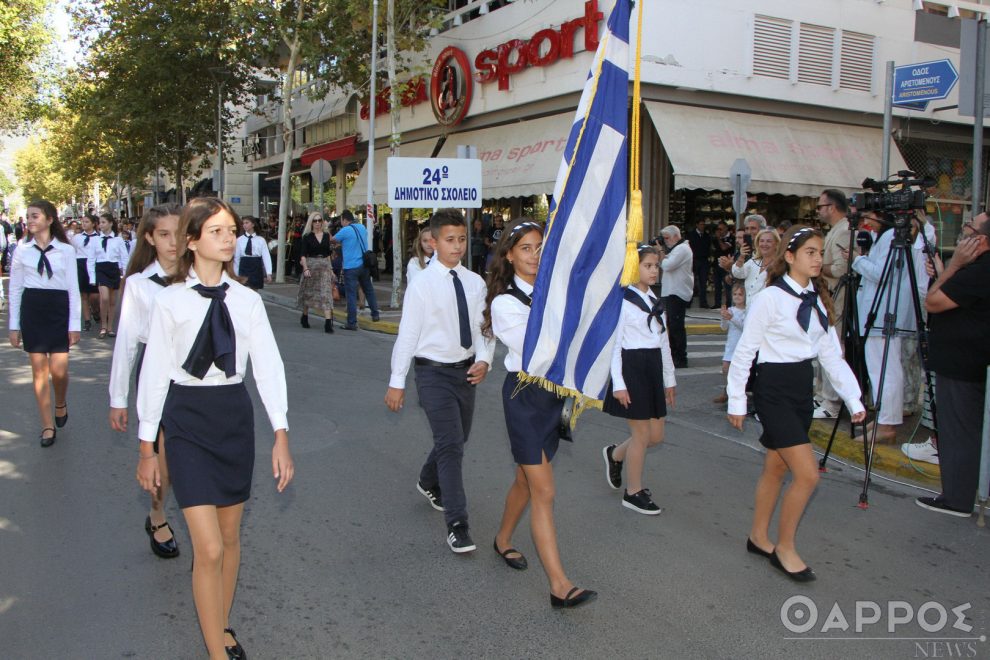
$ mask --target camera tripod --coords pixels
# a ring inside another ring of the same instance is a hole
[[[876,323],[883,307],[882,327],[883,345],[881,365],[874,406],[876,422],[868,440],[865,419],[862,431],[864,453],[865,475],[858,505],[862,510],[867,508],[883,394],[890,354],[890,340],[902,331],[895,327],[901,302],[900,288],[906,270],[910,288],[910,297],[918,337],[919,351],[925,376],[926,396],[931,406],[933,433],[937,442],[937,419],[932,374],[927,368],[928,356],[928,337],[918,294],[917,277],[912,251],[911,220],[908,215],[889,215],[880,221],[891,227],[888,231],[893,232],[889,250],[878,283],[877,290],[866,318],[864,331],[860,337],[858,325],[858,312],[855,298],[860,277],[852,272],[851,265],[856,231],[851,223],[850,246],[848,254],[849,268],[836,290],[846,287],[845,322],[845,339],[846,359],[864,390],[870,383],[865,357],[865,343]],[[843,403],[834,425],[826,451],[819,464],[820,470],[824,471],[845,405]],[[925,246],[925,254],[933,254],[922,226],[920,233]],[[851,435],[855,437],[855,424],[851,424]]]

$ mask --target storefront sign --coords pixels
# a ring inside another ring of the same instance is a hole
[[[478,82],[485,83],[498,80],[498,90],[508,90],[510,77],[530,66],[541,67],[548,66],[562,59],[568,59],[574,57],[574,36],[579,29],[584,28],[584,44],[586,50],[594,52],[599,46],[598,25],[604,15],[598,10],[597,0],[588,0],[585,4],[585,12],[584,16],[566,22],[557,29],[543,29],[534,34],[529,40],[513,39],[492,49],[482,50],[475,59],[476,75]]]
[[[439,55],[432,70],[430,86],[430,99],[432,108],[439,124],[443,126],[453,126],[461,122],[469,110],[472,96],[472,83],[470,63],[465,53],[456,47],[447,47]]]
[[[482,199],[481,159],[454,159],[389,157],[387,164],[388,205],[394,208],[480,208]]]
[[[427,83],[421,76],[400,85],[399,100],[401,107],[412,107],[429,100]],[[391,87],[386,87],[376,95],[376,115],[383,116],[391,111]],[[370,106],[365,100],[360,107],[360,118],[367,121],[370,117]]]

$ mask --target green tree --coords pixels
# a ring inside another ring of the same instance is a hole
[[[46,56],[53,37],[43,20],[51,0],[4,0],[0,5],[0,131],[8,131],[40,116],[43,105],[44,82],[49,78],[50,61]]]
[[[85,184],[78,180],[67,178],[50,155],[50,147],[42,137],[34,136],[15,154],[14,163],[16,177],[25,200],[46,199],[59,206],[69,202],[75,197],[80,197],[85,194]]]

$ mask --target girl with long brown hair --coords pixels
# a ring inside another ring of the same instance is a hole
[[[166,285],[165,281],[175,270],[177,259],[177,233],[180,208],[173,203],[152,207],[142,219],[135,234],[139,237],[133,248],[125,280],[118,333],[115,344],[109,382],[110,404],[109,422],[114,431],[126,432],[128,420],[128,396],[131,371],[136,369],[136,381],[140,376],[144,353],[148,340],[152,303],[155,297]],[[161,476],[160,483],[151,494],[151,507],[145,522],[145,528],[152,552],[161,558],[175,558],[180,552],[165,516],[164,507],[169,485],[163,435],[160,429],[153,446]]]
[[[798,525],[819,478],[818,465],[808,439],[813,410],[813,361],[816,356],[850,411],[854,422],[863,421],[865,412],[858,383],[843,357],[834,321],[828,289],[821,274],[824,241],[821,232],[810,227],[794,226],[783,237],[774,259],[767,268],[767,287],[749,301],[744,328],[734,351],[728,377],[728,422],[741,431],[746,414],[746,383],[755,365],[756,379],[753,388],[756,411],[764,430],[759,440],[767,450],[762,473],[757,484],[753,520],[746,546],[749,552],[769,559],[771,564],[794,581],[807,582],[816,579],[814,571],[800,558],[795,545]],[[776,545],[770,539],[769,528],[787,472],[793,476],[781,502]]]
[[[26,212],[26,229],[31,235],[13,254],[9,290],[9,341],[15,349],[23,345],[30,358],[34,389],[42,425],[40,443],[43,448],[55,443],[56,431],[67,423],[68,353],[70,347],[79,341],[81,308],[74,248],[70,245],[53,204],[43,199],[28,204]],[[53,419],[51,388],[55,393],[54,424]]]
[[[161,472],[151,446],[161,426],[164,430],[168,471],[175,497],[187,523],[194,553],[193,595],[203,637],[212,660],[245,657],[229,623],[240,563],[240,526],[244,505],[250,496],[254,459],[255,433],[252,401],[243,382],[249,356],[256,385],[276,435],[270,465],[280,493],[287,487],[295,472],[288,445],[287,396],[284,368],[260,294],[241,284],[234,276],[231,263],[239,227],[237,215],[226,202],[213,198],[196,198],[183,209],[179,222],[180,250],[172,285],[159,293],[154,299],[146,354],[138,386],[140,456],[137,471],[138,482],[151,493],[161,485]]]
[[[421,229],[412,247],[412,256],[409,261],[407,267],[407,286],[412,281],[413,277],[426,268],[428,262],[432,259],[434,252],[434,246],[431,232],[428,225]]]
[[[487,337],[497,337],[509,349],[504,363],[508,372],[502,388],[504,414],[513,458],[516,464],[515,479],[507,494],[500,527],[494,541],[494,549],[512,569],[522,570],[528,567],[525,557],[511,545],[511,538],[527,506],[531,506],[530,518],[532,536],[549,582],[551,607],[570,608],[589,602],[595,598],[596,592],[576,587],[565,574],[558,549],[553,513],[554,495],[554,478],[551,462],[560,441],[560,420],[564,402],[562,398],[536,385],[522,385],[518,378],[522,365],[522,354],[533,288],[539,264],[543,230],[537,223],[524,220],[502,234],[497,244],[488,279],[488,290],[482,330]]]

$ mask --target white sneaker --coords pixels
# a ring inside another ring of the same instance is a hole
[[[839,411],[830,409],[824,406],[816,406],[813,413],[813,419],[834,419],[839,415]]]
[[[930,436],[924,443],[905,443],[901,445],[901,450],[903,454],[912,460],[917,461],[926,462],[937,465],[939,464],[939,459],[937,450],[932,441]]]

